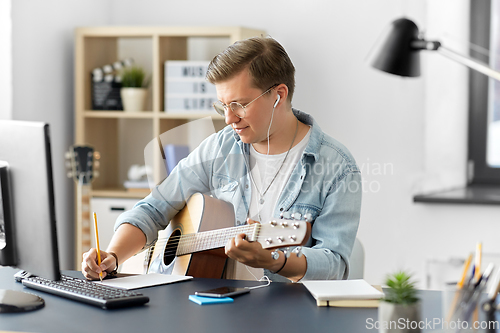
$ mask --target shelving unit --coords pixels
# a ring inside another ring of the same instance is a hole
[[[117,198],[143,198],[147,192],[127,191],[122,185],[129,167],[133,164],[144,164],[144,149],[148,143],[166,131],[188,122],[208,116],[212,117],[215,129],[219,130],[225,125],[222,117],[214,113],[174,113],[164,112],[164,61],[169,60],[209,60],[227,46],[238,40],[265,34],[264,31],[239,27],[82,27],[75,30],[75,144],[90,144],[101,154],[99,175],[92,184],[92,197]],[[91,110],[91,70],[131,56],[137,58],[136,63],[152,74],[148,104],[151,109],[138,113],[131,113],[120,111]],[[162,181],[161,162],[156,156],[154,178],[156,183]]]

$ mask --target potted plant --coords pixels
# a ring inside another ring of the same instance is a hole
[[[415,282],[412,281],[411,275],[403,271],[401,271],[388,275],[386,281],[387,288],[384,289],[385,296],[380,303],[378,315],[380,332],[396,332],[400,333],[407,332],[421,332],[420,325],[420,302],[417,295],[418,291],[415,287]]]
[[[146,79],[145,71],[141,67],[133,66],[124,68],[121,73],[121,83],[122,87],[120,91],[124,111],[133,112],[144,111],[147,94],[147,87],[150,81]]]

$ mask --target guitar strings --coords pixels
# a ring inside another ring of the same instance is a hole
[[[183,249],[179,255],[181,255],[203,251],[206,249],[194,250],[192,249],[193,247],[208,246],[212,249],[223,247],[229,239],[240,233],[244,233],[248,236],[253,233],[255,238],[251,241],[258,241],[260,238],[259,234],[261,225],[258,224],[254,225],[246,225],[213,230],[196,233],[184,234],[159,239],[149,248],[152,253],[158,246],[161,247],[165,246],[163,253],[163,255],[172,255],[178,252],[179,246]]]
[[[231,230],[226,232],[222,235],[213,233],[207,233],[201,237],[197,234],[191,234],[180,236],[174,236],[167,244],[165,248],[165,253],[170,250],[176,250],[180,249],[180,252],[184,252],[189,253],[199,247],[204,247],[209,246],[213,248],[218,247],[225,244],[229,238],[234,237],[238,233],[246,233],[249,231],[253,231],[251,228],[246,230]]]
[[[241,233],[249,234],[258,230],[260,226],[249,226],[245,226],[233,227],[208,231],[199,233],[194,233],[170,237],[167,239],[162,239],[160,244],[159,240],[150,248],[154,251],[157,246],[163,247],[163,244],[167,243],[164,252],[163,250],[164,255],[171,255],[178,251],[179,246],[185,249],[190,249],[194,246],[203,246],[212,245],[217,242],[225,244],[229,238],[236,236],[236,234]],[[224,232],[220,233],[222,229]]]
[[[164,248],[162,256],[166,256],[181,255],[198,252],[209,249],[223,248],[227,241],[231,238],[236,236],[236,234],[243,233],[247,235],[254,233],[255,238],[251,241],[258,241],[263,238],[259,235],[260,229],[260,224],[256,225],[247,225],[213,230],[197,233],[193,233],[175,236],[159,239],[156,243],[151,246],[152,253],[156,247]],[[203,249],[195,249],[201,247]]]
[[[185,251],[181,251],[181,253],[178,253],[179,245],[178,245],[180,241],[178,240],[174,240],[176,241],[169,242],[169,246],[168,244],[164,249],[162,256],[169,256],[182,255],[199,252],[204,251],[204,249],[199,250],[195,250],[189,249]],[[211,247],[211,249],[222,248],[228,240],[224,240],[224,242],[221,242],[220,246]],[[257,236],[255,240],[255,241],[259,241],[262,237]],[[153,252],[154,251],[155,245],[151,246]],[[164,245],[160,244],[159,246],[160,248]]]
[[[192,249],[193,245],[198,246],[208,245],[206,239],[192,239],[192,236],[190,241],[183,240],[185,241],[179,239],[184,237],[180,236],[173,236],[174,240],[170,241],[164,249],[163,254],[168,256],[172,255],[177,254],[179,247],[182,246],[183,251],[180,251],[179,255],[187,254],[197,252]],[[226,243],[229,238],[235,236],[235,233],[230,235],[226,235],[228,239],[224,239],[218,236],[219,246],[214,246],[213,240],[211,243],[212,248],[216,248],[223,247]],[[153,252],[155,247],[159,246],[160,248],[163,247],[166,242],[163,239],[161,243],[157,242],[152,248]],[[258,235],[254,241],[259,241],[260,237]],[[186,236],[191,236],[196,234],[187,234]],[[179,245],[180,241],[183,243]]]

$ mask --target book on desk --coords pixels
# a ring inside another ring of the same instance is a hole
[[[343,307],[360,307],[369,308],[378,307],[379,301],[384,295],[380,286],[372,286],[362,279],[358,279],[356,280],[326,280],[316,281],[314,280],[302,282],[311,294],[316,300],[318,306]]]

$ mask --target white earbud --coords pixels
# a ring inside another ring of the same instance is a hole
[[[276,107],[280,100],[280,95],[277,95],[277,99],[273,107]]]

